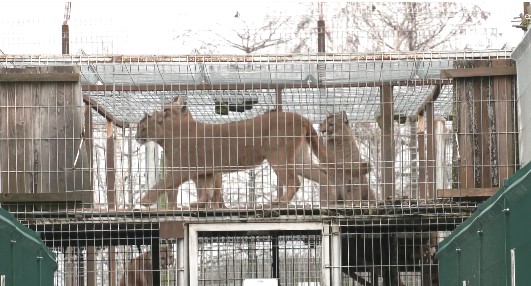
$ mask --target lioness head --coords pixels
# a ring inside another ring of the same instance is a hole
[[[151,114],[146,113],[137,126],[136,140],[141,144],[145,144],[149,141],[155,141],[158,139],[162,138],[163,134],[162,126],[161,122],[163,113],[160,111],[156,111]]]
[[[328,136],[332,136],[338,134],[343,134],[344,131],[343,128],[349,128],[349,121],[347,115],[345,111],[340,111],[342,112],[332,114],[328,112],[326,119],[320,123],[319,127],[319,131],[327,135]]]
[[[136,140],[141,144],[145,144],[149,141],[156,141],[164,138],[165,130],[171,128],[174,120],[186,120],[191,119],[191,117],[187,107],[181,97],[177,97],[174,101],[164,107],[163,111],[155,111],[150,114],[146,113],[137,126]]]

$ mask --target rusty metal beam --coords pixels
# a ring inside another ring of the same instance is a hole
[[[489,67],[467,68],[462,68],[441,70],[441,79],[464,78],[474,77],[493,76],[516,75],[516,66],[507,66],[505,67]]]
[[[490,197],[500,190],[498,188],[463,188],[459,189],[437,189],[437,197],[440,198],[465,198],[463,197],[475,198]]]
[[[426,107],[429,103],[433,103],[436,99],[437,100],[440,94],[441,90],[441,85],[435,85],[435,87],[432,92],[432,93],[429,94],[417,110],[417,115],[424,115],[425,109],[426,111]]]
[[[128,128],[130,127],[130,123],[124,121],[116,118],[113,114],[109,112],[100,104],[92,98],[89,96],[84,95],[83,97],[83,101],[89,106],[96,111],[106,119],[106,120],[111,122],[118,127],[123,128]]]

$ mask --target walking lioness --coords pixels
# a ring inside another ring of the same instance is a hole
[[[222,191],[222,173],[218,172],[212,174],[207,174],[198,176],[195,181],[197,192],[197,202],[189,204],[191,209],[211,208],[216,209],[225,208]],[[171,208],[176,204],[177,198],[177,189],[171,189],[168,198],[168,207]],[[163,142],[162,138],[145,138],[149,141],[154,141],[163,147]],[[194,120],[190,112],[182,115],[190,118],[188,119]],[[171,104],[175,104],[178,109],[181,103],[173,102]]]
[[[333,176],[329,175],[324,167],[328,165],[336,166],[333,158],[329,158],[324,144],[320,144],[320,140],[310,121],[299,114],[288,112],[271,112],[250,119],[222,124],[206,124],[198,122],[188,115],[189,111],[179,96],[174,102],[161,111],[156,111],[151,115],[147,115],[139,122],[136,138],[139,143],[143,144],[150,140],[156,140],[163,146],[170,171],[140,199],[142,204],[151,204],[156,202],[162,191],[175,190],[183,183],[189,180],[195,181],[205,175],[249,169],[261,164],[264,160],[268,161],[278,178],[279,185],[287,189],[275,204],[287,204],[294,196],[300,185],[299,175],[320,183],[321,203],[336,202]],[[352,164],[349,168],[354,168],[353,173],[364,174],[369,170],[366,163]],[[318,165],[312,162],[312,152],[316,154],[322,164]]]
[[[324,121],[319,124],[319,131],[326,135],[326,144],[329,157],[333,157],[336,162],[340,162],[347,166],[347,162],[360,162],[361,160],[359,149],[352,132],[346,112],[344,111],[334,114],[328,114]],[[338,186],[336,190],[338,199],[342,199],[348,201],[357,201],[364,200],[375,201],[376,197],[375,193],[369,186],[366,175],[352,174],[351,172],[336,168],[336,182]]]

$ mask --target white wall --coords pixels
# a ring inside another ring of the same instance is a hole
[[[523,39],[512,54],[512,58],[516,61],[517,69],[517,90],[518,112],[519,138],[519,150],[520,162],[522,166],[530,162],[531,162],[531,33],[528,31]]]

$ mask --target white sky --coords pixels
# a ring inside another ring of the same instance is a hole
[[[155,54],[190,54],[198,44],[194,39],[183,41],[175,38],[186,30],[202,31],[212,29],[228,29],[235,20],[234,15],[237,10],[249,22],[254,20],[259,21],[268,13],[280,17],[293,14],[300,15],[306,12],[301,10],[301,5],[294,1],[137,1],[79,1],[72,1],[70,26],[71,36],[71,53],[75,53],[81,48],[88,53]],[[61,52],[60,34],[64,11],[64,1],[47,1],[9,0],[0,2],[0,50],[7,54],[52,54]],[[522,12],[523,2],[510,0],[511,1],[488,1],[478,2],[483,9],[491,13],[490,18],[484,27],[495,29],[501,35],[490,48],[501,48],[504,43],[508,43],[510,47],[515,47],[523,36],[523,31],[512,27],[512,18]],[[219,50],[224,53],[237,53],[237,50],[228,48]],[[485,42],[490,39],[480,39]],[[210,39],[201,39],[208,42]]]

